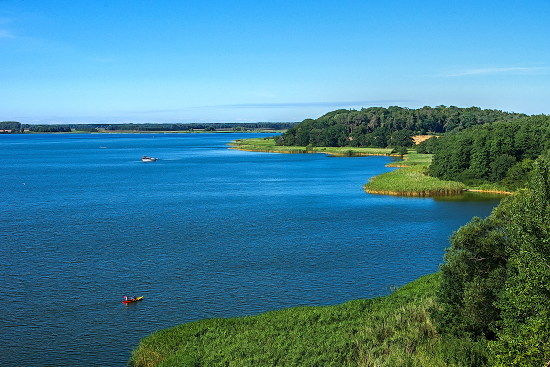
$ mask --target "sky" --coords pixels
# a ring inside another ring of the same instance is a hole
[[[413,108],[442,105],[464,107],[474,106],[531,114],[550,114],[550,0],[455,1],[358,1],[306,0],[252,1],[68,0],[0,0],[0,121],[19,121],[23,123],[162,123],[300,121],[340,108],[357,109],[375,106],[399,106]]]

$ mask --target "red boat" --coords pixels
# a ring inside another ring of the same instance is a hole
[[[143,296],[137,297],[132,297],[132,298],[124,296],[124,300],[122,302],[123,304],[127,304],[140,301],[143,299]]]

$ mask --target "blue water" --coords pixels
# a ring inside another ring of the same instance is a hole
[[[159,329],[202,318],[239,316],[299,305],[330,305],[353,299],[385,295],[390,289],[437,270],[452,232],[475,216],[487,216],[498,201],[442,201],[426,198],[404,198],[365,194],[361,187],[370,177],[389,170],[387,157],[334,158],[319,154],[279,154],[244,152],[226,149],[232,139],[264,136],[247,134],[144,134],[48,135],[0,135],[0,339],[0,366],[124,366],[140,339]],[[126,306],[120,303],[123,295],[143,295],[143,302]],[[160,158],[156,163],[142,163],[139,159],[143,154]]]

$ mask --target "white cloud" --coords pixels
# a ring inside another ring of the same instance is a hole
[[[479,75],[502,74],[526,74],[543,72],[549,69],[546,67],[489,67],[491,68],[486,68],[468,69],[456,72],[452,72],[441,74],[440,76],[447,77],[451,77],[472,76]]]

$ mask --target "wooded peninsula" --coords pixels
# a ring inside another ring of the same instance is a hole
[[[426,195],[446,194],[473,186],[513,192],[485,219],[475,218],[454,233],[440,271],[411,283],[385,297],[352,301],[338,306],[293,308],[244,318],[203,320],[160,331],[144,339],[133,353],[131,363],[135,366],[473,366],[548,366],[550,359],[550,116],[542,115],[534,116],[491,110],[439,106],[414,109],[396,107],[333,111],[317,119],[307,119],[277,137],[233,142],[236,149],[291,153],[325,153],[343,156],[370,155],[396,155],[406,158],[395,165],[408,166],[380,176],[365,186],[366,191]],[[417,145],[413,138],[418,135],[428,135]]]

